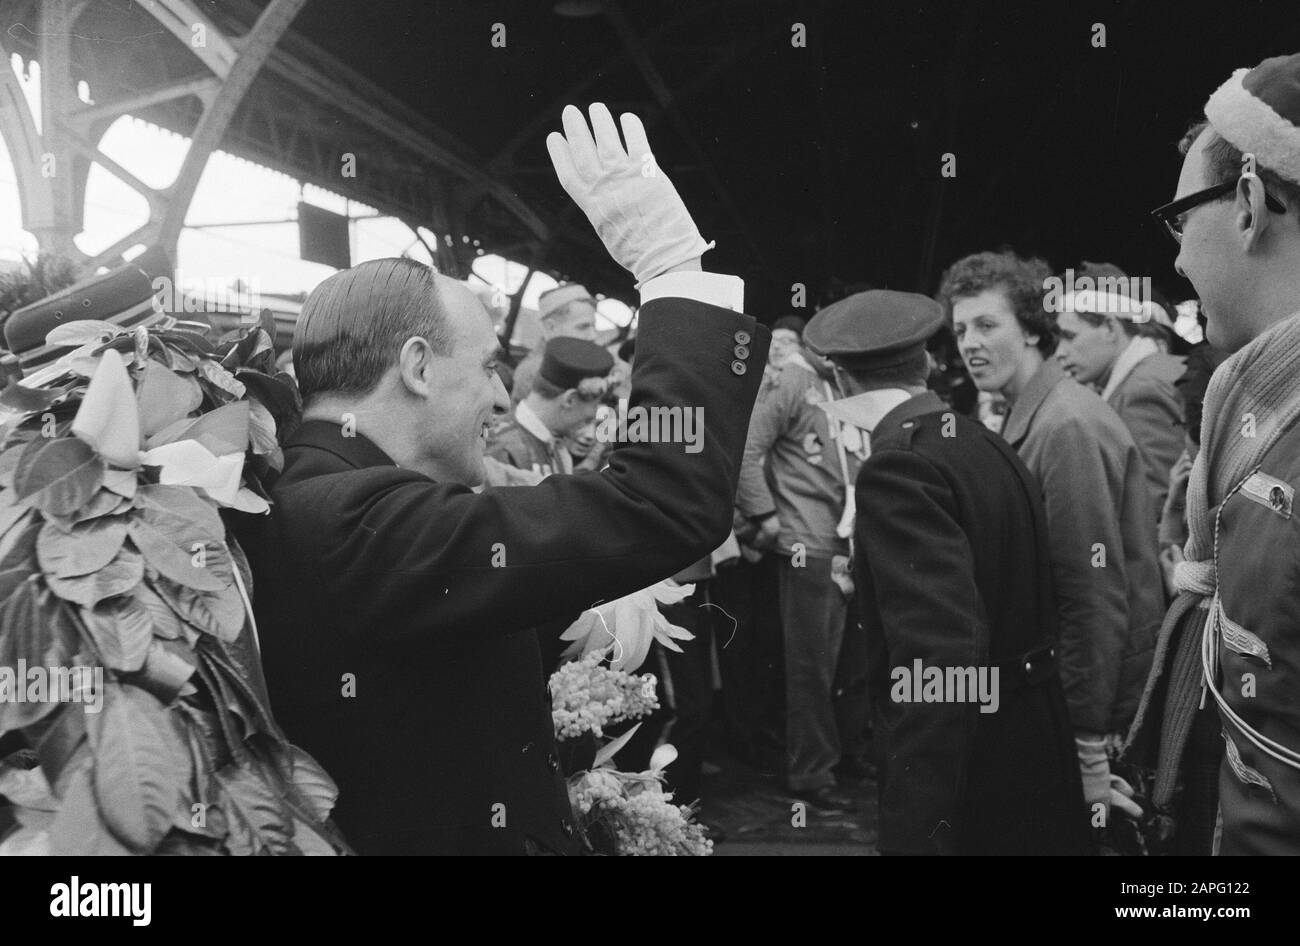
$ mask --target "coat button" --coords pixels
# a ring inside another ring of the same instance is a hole
[[[733,352],[736,358],[740,360],[744,360],[748,358],[750,353],[749,348],[743,344],[739,344],[734,348]]]
[[[733,337],[737,345],[747,345],[751,342],[752,338],[751,334],[743,330],[738,330]]]
[[[561,825],[562,831],[566,837],[571,838],[574,836],[575,830],[572,824],[566,820],[562,820]]]
[[[735,375],[742,376],[747,372],[747,366],[744,361],[737,360],[732,362],[731,369]]]
[[[553,752],[548,754],[547,761],[548,767],[554,772],[558,772],[559,768],[558,760],[555,754]]]

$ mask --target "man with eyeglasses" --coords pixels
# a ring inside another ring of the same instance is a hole
[[[1225,742],[1219,780],[1223,854],[1300,854],[1300,597],[1300,507],[1293,502],[1300,482],[1300,54],[1267,59],[1252,70],[1240,69],[1206,102],[1206,119],[1187,134],[1175,201],[1154,211],[1180,244],[1174,267],[1194,284],[1206,315],[1209,342],[1231,356],[1215,371],[1205,398],[1200,451],[1188,487],[1186,560],[1174,572],[1178,595],[1161,629],[1152,676],[1130,738],[1130,753],[1159,763],[1152,799],[1157,808],[1168,808],[1200,706],[1217,708]]]

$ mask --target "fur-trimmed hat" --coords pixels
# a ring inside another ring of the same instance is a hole
[[[1253,154],[1258,164],[1300,185],[1300,53],[1266,59],[1252,69],[1239,69],[1211,95],[1205,106],[1205,115],[1216,132],[1241,152]]]

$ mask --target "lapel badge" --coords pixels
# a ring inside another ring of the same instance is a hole
[[[1295,489],[1289,483],[1261,472],[1256,472],[1250,476],[1242,486],[1241,492],[1250,500],[1264,506],[1285,519],[1291,519]]]

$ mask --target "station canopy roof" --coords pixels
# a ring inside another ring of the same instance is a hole
[[[1300,24],[1293,1],[1222,4],[1219,13],[1166,0],[1085,4],[1031,0],[883,3],[854,0],[557,0],[382,0],[309,0],[254,85],[223,147],[454,237],[472,235],[484,248],[632,301],[631,279],[608,260],[583,215],[572,208],[554,178],[543,142],[565,103],[601,102],[642,115],[658,158],[716,248],[705,264],[746,278],[750,311],[767,322],[788,311],[800,285],[809,306],[859,283],[932,293],[944,266],[961,254],[1005,245],[1045,256],[1060,269],[1084,259],[1113,261],[1133,274],[1149,274],[1175,298],[1190,291],[1173,273],[1174,245],[1148,220],[1147,211],[1173,196],[1180,160],[1174,146],[1211,91],[1236,68],[1300,49]],[[83,16],[73,58],[109,94],[125,94],[203,67],[131,0],[100,0]],[[217,0],[198,5],[214,21],[236,33],[250,25],[268,0]],[[197,103],[180,100],[143,110],[139,116],[187,134],[198,114]],[[338,173],[342,153],[355,154],[357,177]]]

